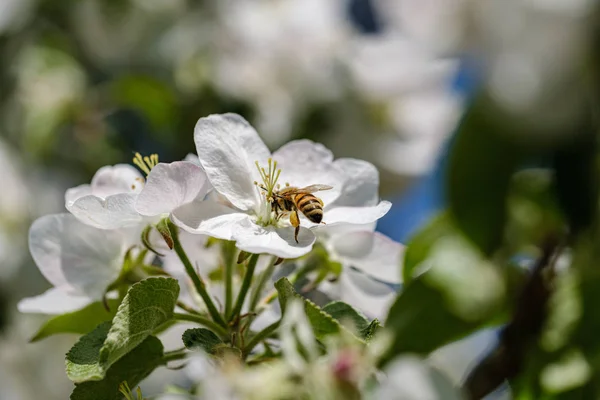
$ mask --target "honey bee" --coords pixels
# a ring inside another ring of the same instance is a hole
[[[290,223],[295,229],[294,239],[298,244],[298,235],[300,228],[300,222],[298,212],[299,211],[312,222],[319,224],[322,223],[324,202],[313,194],[314,192],[332,189],[329,185],[315,184],[303,188],[299,188],[291,186],[287,186],[282,189],[276,190],[272,192],[271,207],[278,219],[290,212]]]

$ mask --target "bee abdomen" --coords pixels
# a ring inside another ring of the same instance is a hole
[[[323,209],[321,203],[315,196],[308,194],[301,194],[296,196],[295,200],[297,208],[311,221],[315,223],[320,223],[323,218]]]

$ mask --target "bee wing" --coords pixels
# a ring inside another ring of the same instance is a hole
[[[299,188],[294,191],[297,193],[301,193],[308,194],[313,193],[318,191],[329,190],[333,188],[332,186],[325,185],[319,184],[315,184],[303,188]]]

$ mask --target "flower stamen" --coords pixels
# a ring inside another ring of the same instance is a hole
[[[157,165],[159,161],[159,158],[157,154],[151,154],[150,156],[146,156],[142,157],[140,153],[136,152],[133,159],[133,163],[143,172],[148,175],[153,167]]]
[[[277,168],[277,161],[270,158],[268,160],[268,165],[267,169],[260,167],[258,161],[254,161],[256,166],[262,179],[263,183],[254,182],[255,185],[266,192],[265,196],[270,202],[273,196],[273,192],[280,187],[277,183],[281,173],[281,169]]]

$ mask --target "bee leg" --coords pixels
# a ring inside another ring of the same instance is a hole
[[[296,243],[300,243],[298,241],[298,236],[300,228],[300,224],[299,217],[297,211],[293,211],[290,215],[290,222],[295,228],[295,234],[294,236]]]

